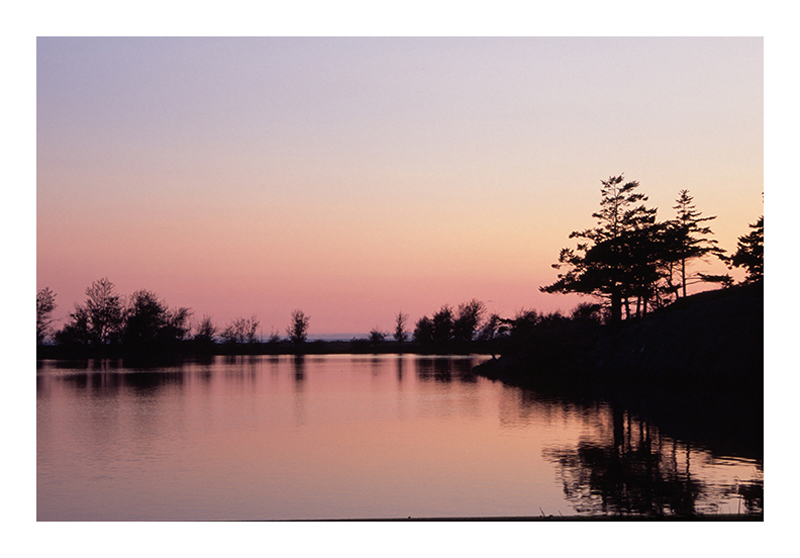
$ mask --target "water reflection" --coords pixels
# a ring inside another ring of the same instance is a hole
[[[636,419],[619,408],[610,408],[612,426],[610,437],[596,436],[591,439],[582,439],[575,445],[547,448],[544,453],[546,458],[557,464],[557,474],[563,486],[564,494],[579,514],[597,515],[662,517],[667,516],[693,517],[699,514],[736,513],[763,513],[763,471],[757,467],[754,477],[744,482],[737,481],[736,486],[713,479],[702,480],[693,472],[703,467],[711,458],[707,452],[662,436],[654,426],[645,421]],[[731,509],[729,502],[734,495],[737,503],[737,509]],[[740,505],[743,500],[745,505],[744,511]]]
[[[45,362],[37,373],[39,518],[130,518],[139,505],[141,519],[234,518],[248,510],[248,518],[370,517],[417,516],[538,515],[540,508],[554,514],[665,517],[725,513],[763,513],[763,468],[761,460],[721,459],[695,442],[666,436],[656,424],[608,403],[563,401],[476,377],[471,371],[478,357],[348,356],[231,356],[167,367],[125,367],[120,361],[87,361],[77,364]],[[84,515],[68,512],[80,500]]]
[[[306,363],[304,355],[297,355],[293,357],[293,375],[296,389],[301,390],[306,377]]]
[[[419,357],[416,361],[416,374],[419,379],[425,381],[434,380],[435,382],[448,383],[456,380],[462,383],[475,383],[477,378],[472,371],[476,363],[470,358]]]

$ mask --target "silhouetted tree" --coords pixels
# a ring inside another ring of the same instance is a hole
[[[396,317],[396,323],[395,330],[393,336],[395,341],[400,344],[405,342],[407,338],[407,334],[405,330],[408,315],[401,312],[399,312]]]
[[[575,322],[594,324],[601,324],[603,320],[602,311],[602,305],[598,304],[586,303],[585,302],[577,305],[572,311],[570,315],[570,319]]]
[[[508,328],[507,326],[503,324],[502,318],[496,313],[492,313],[484,323],[478,334],[478,339],[481,341],[492,341],[507,332]]]
[[[627,233],[624,244],[625,248],[628,284],[623,290],[623,302],[626,313],[626,318],[633,314],[638,317],[647,313],[648,309],[654,305],[654,299],[658,299],[659,292],[663,290],[660,284],[665,276],[663,261],[664,248],[663,236],[666,228],[665,224],[655,222],[655,213],[653,213],[653,220]],[[630,299],[635,299],[636,303],[635,313],[630,311]]]
[[[301,310],[294,310],[291,315],[291,323],[289,327],[287,327],[287,338],[297,347],[302,346],[306,341],[310,321],[310,317],[306,315]]]
[[[270,332],[269,336],[267,338],[267,342],[272,344],[277,343],[281,341],[280,335],[277,330],[273,328]]]
[[[94,282],[86,291],[87,296],[86,305],[89,314],[90,324],[90,332],[95,343],[103,345],[112,343],[117,341],[122,329],[124,314],[120,296],[116,292],[114,284],[104,277]]]
[[[259,323],[255,315],[248,319],[242,318],[235,318],[220,334],[221,339],[228,344],[234,344],[255,343],[257,339],[256,333]]]
[[[444,346],[448,344],[452,338],[453,326],[453,313],[452,308],[448,305],[444,305],[433,316],[432,321],[433,329],[432,334],[434,343],[440,346]]]
[[[387,335],[388,334],[376,328],[373,328],[370,332],[369,337],[370,342],[374,347],[384,342]]]
[[[647,196],[636,191],[640,184],[635,181],[623,182],[625,178],[621,175],[602,182],[600,211],[591,215],[598,220],[596,228],[572,232],[569,237],[583,240],[574,249],[562,248],[558,263],[552,266],[557,269],[567,268],[565,273],[559,273],[556,283],[539,288],[543,292],[554,293],[558,292],[588,294],[605,299],[610,309],[610,321],[615,322],[621,321],[623,305],[626,311],[626,317],[630,316],[629,298],[637,297],[645,312],[649,296],[653,296],[654,286],[659,277],[657,259],[650,250],[655,231],[656,210],[645,207]]]
[[[76,305],[74,312],[70,313],[70,320],[56,337],[57,342],[67,344],[90,345],[97,347],[109,345],[118,343],[122,330],[124,314],[120,296],[116,293],[114,285],[105,277],[94,282],[86,291],[87,299],[83,305]]]
[[[457,316],[453,322],[453,338],[457,343],[466,344],[471,342],[486,311],[485,303],[476,299],[470,301],[459,305],[457,312]]]
[[[84,306],[76,305],[75,310],[70,313],[68,322],[59,330],[55,332],[54,337],[55,342],[60,345],[75,346],[80,346],[84,347],[90,345],[92,337],[90,333],[90,319],[88,310]]]
[[[50,325],[52,321],[50,316],[57,306],[55,301],[56,295],[47,286],[37,291],[37,344],[42,344],[50,332]]]
[[[416,323],[413,335],[414,340],[424,346],[429,345],[433,343],[433,321],[428,317],[423,315]]]
[[[515,345],[523,344],[531,340],[536,327],[540,320],[539,314],[534,310],[527,310],[523,308],[517,312],[513,318],[509,319],[504,318],[500,320],[504,328],[508,333],[510,341]]]
[[[203,350],[207,350],[214,346],[215,342],[217,329],[210,316],[204,315],[202,319],[195,327],[195,333],[193,337],[193,340],[197,348]]]
[[[677,262],[680,282],[683,297],[687,297],[687,285],[692,277],[687,271],[687,262],[712,254],[720,258],[725,251],[717,246],[717,240],[705,237],[714,233],[708,226],[701,226],[701,223],[713,220],[717,216],[701,217],[701,212],[697,211],[692,198],[686,189],[679,191],[679,196],[673,209],[677,212],[676,218],[668,223],[668,235],[672,257],[668,260]],[[700,274],[696,276],[702,281],[706,277],[712,277]]]
[[[751,283],[763,279],[764,225],[764,219],[762,215],[755,223],[748,226],[753,230],[750,234],[739,237],[737,245],[737,250],[727,261],[729,267],[740,267],[746,269],[747,275],[744,281],[746,283]]]
[[[158,297],[154,292],[146,290],[139,290],[131,295],[129,304],[126,310],[122,338],[123,343],[127,349],[139,349],[162,350],[175,347],[178,342],[184,339],[190,328],[188,323],[191,313],[188,308],[178,308],[170,310],[167,304]]]

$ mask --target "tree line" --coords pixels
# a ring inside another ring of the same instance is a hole
[[[477,299],[460,305],[455,309],[446,304],[430,317],[424,316],[417,321],[412,337],[421,347],[462,349],[477,342],[498,351],[546,339],[555,343],[568,331],[575,335],[589,327],[618,323],[625,319],[642,317],[650,310],[664,307],[688,295],[688,286],[697,283],[713,283],[725,288],[735,283],[729,274],[714,275],[691,271],[694,260],[720,259],[729,269],[743,268],[747,274],[742,283],[753,283],[763,279],[763,214],[750,226],[751,232],[738,238],[736,251],[730,256],[718,245],[708,224],[716,216],[702,216],[688,190],[680,190],[674,205],[675,217],[665,221],[657,221],[657,209],[647,206],[648,196],[638,191],[638,181],[627,181],[620,174],[602,182],[600,209],[591,215],[597,220],[595,227],[570,233],[570,238],[579,239],[576,248],[563,248],[554,267],[560,271],[554,283],[540,287],[540,291],[548,293],[577,293],[593,297],[597,302],[579,304],[568,316],[558,312],[540,314],[534,310],[523,309],[510,319],[494,314],[487,316],[485,305]],[[397,317],[398,329],[403,315]]]
[[[729,268],[740,267],[747,271],[745,282],[754,282],[763,278],[763,214],[751,227],[754,231],[739,238],[736,252],[729,257],[718,245],[706,223],[717,217],[704,217],[696,208],[688,190],[680,190],[674,206],[675,218],[657,222],[656,208],[647,207],[648,197],[638,191],[638,181],[625,181],[622,174],[602,181],[600,210],[592,214],[596,221],[596,227],[571,233],[569,237],[579,239],[576,248],[563,248],[554,267],[560,271],[554,283],[539,288],[545,293],[576,293],[595,296],[603,305],[609,322],[616,323],[625,318],[638,317],[687,295],[687,285],[697,282],[711,282],[727,287],[734,283],[729,274],[715,275],[689,272],[689,264],[695,260],[715,257],[723,261]]]
[[[56,295],[48,286],[37,291],[37,344],[42,344],[49,340],[59,346],[97,353],[158,354],[173,353],[188,342],[192,344],[190,348],[203,352],[219,345],[238,346],[262,341],[257,333],[260,323],[255,315],[248,318],[236,318],[220,330],[206,314],[196,323],[191,322],[192,311],[185,307],[171,307],[154,292],[142,289],[125,298],[117,292],[115,285],[105,276],[95,281],[86,289],[84,302],[76,304],[62,328],[55,330],[52,326],[52,314],[56,307]],[[291,315],[290,325],[286,328],[286,341],[299,348],[307,341],[310,317],[300,310],[294,310]],[[266,341],[276,343],[283,340],[274,330]]]
[[[374,327],[366,340],[352,340],[376,348],[391,338],[399,349],[410,341],[421,352],[461,352],[479,349],[495,352],[547,337],[557,329],[595,327],[641,316],[687,295],[687,286],[700,281],[728,287],[734,283],[730,275],[711,275],[689,270],[693,261],[716,257],[730,268],[744,268],[747,284],[763,279],[763,215],[750,225],[751,233],[739,237],[736,251],[730,257],[717,243],[707,222],[714,220],[698,211],[688,190],[680,190],[674,206],[675,216],[667,221],[657,221],[657,209],[647,207],[648,197],[638,191],[639,182],[625,180],[622,175],[602,181],[600,209],[591,215],[596,219],[596,227],[571,233],[569,237],[579,239],[576,248],[563,248],[554,267],[559,271],[556,282],[539,288],[545,293],[577,293],[592,296],[597,302],[580,304],[569,314],[542,314],[524,308],[511,317],[489,314],[483,301],[473,299],[455,307],[445,304],[429,316],[419,317],[410,333],[407,314],[397,313],[392,335]],[[193,323],[190,308],[171,307],[152,291],[140,290],[126,298],[117,293],[114,284],[104,277],[87,287],[85,302],[76,305],[61,329],[53,331],[51,318],[56,296],[47,286],[37,292],[37,344],[50,339],[57,345],[100,351],[113,348],[135,353],[174,351],[179,346],[190,342],[194,350],[209,352],[221,345],[233,348],[263,342],[257,334],[260,323],[256,316],[235,319],[219,330],[208,315]],[[284,339],[274,330],[265,341],[272,344],[284,342],[300,352],[307,340],[310,317],[300,310],[293,311]]]

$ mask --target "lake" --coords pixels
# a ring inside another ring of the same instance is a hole
[[[540,517],[648,517],[762,513],[763,460],[745,456],[718,455],[690,440],[673,439],[645,420],[604,402],[578,403],[551,398],[472,375],[472,367],[487,359],[483,356],[336,355],[214,357],[210,361],[155,368],[126,368],[119,361],[39,362],[37,373],[37,518],[41,521],[82,520],[278,520]]]

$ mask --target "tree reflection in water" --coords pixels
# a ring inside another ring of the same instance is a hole
[[[557,465],[559,478],[567,498],[579,514],[597,515],[659,517],[672,516],[691,518],[697,516],[723,512],[761,514],[763,509],[763,479],[753,479],[735,484],[711,484],[692,477],[692,461],[708,459],[707,453],[662,436],[657,429],[645,421],[637,420],[617,407],[610,410],[613,435],[589,440],[583,439],[574,447],[544,449],[544,457]],[[721,503],[732,498],[740,497],[745,509],[721,509]]]
[[[460,358],[420,357],[416,362],[416,373],[418,378],[423,381],[428,381],[432,379],[436,382],[447,383],[454,381],[462,383],[477,383],[477,378],[473,372],[473,368],[476,363],[470,358]]]

